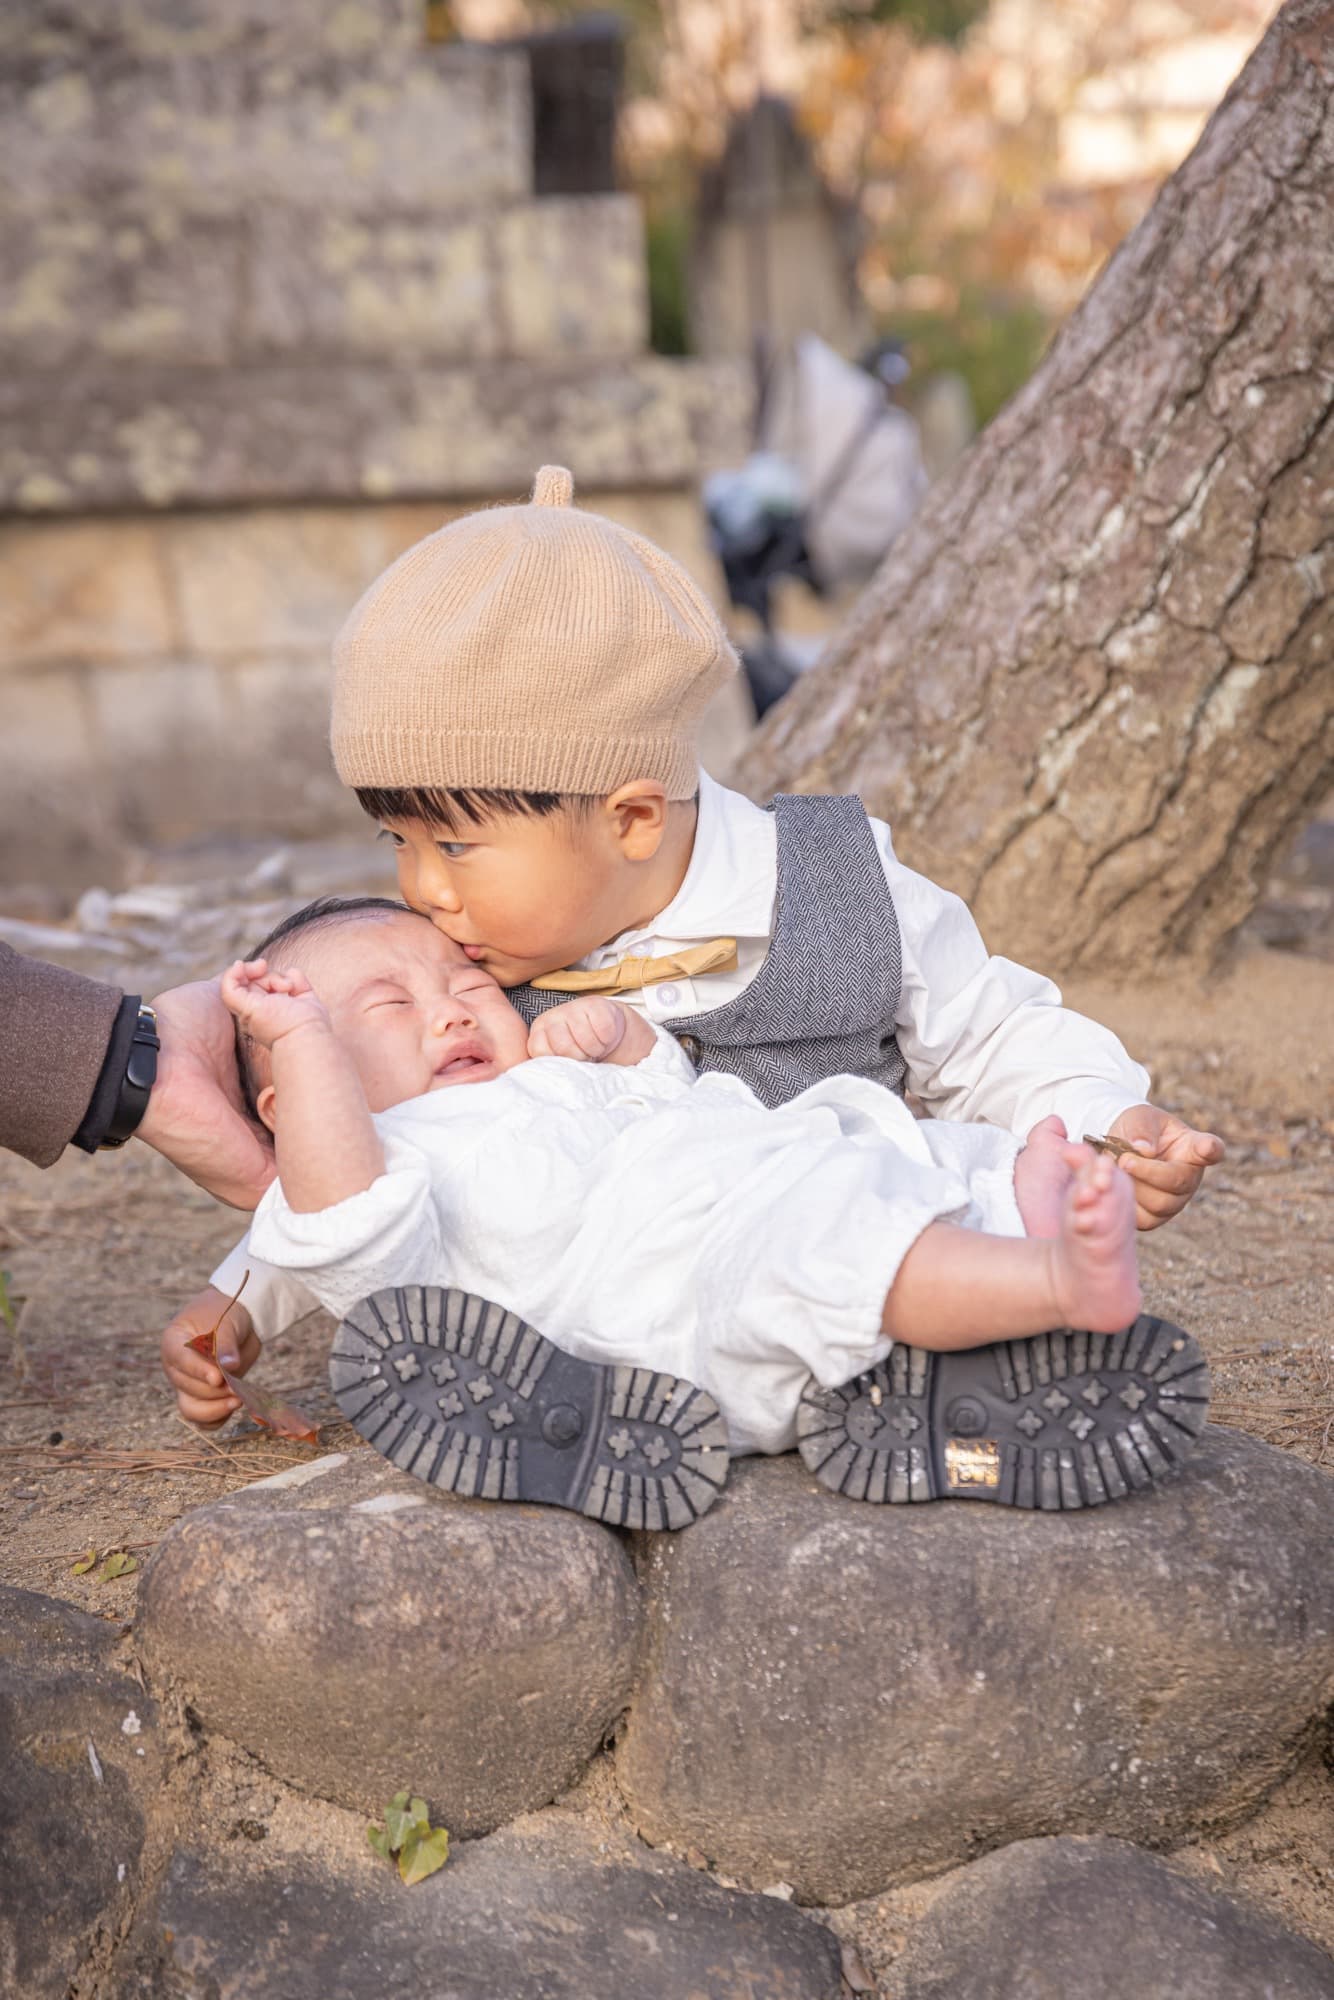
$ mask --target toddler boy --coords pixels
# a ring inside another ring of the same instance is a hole
[[[985,1122],[1019,1135],[1053,1115],[1072,1133],[1110,1131],[1136,1148],[1119,1163],[1133,1179],[1140,1227],[1153,1227],[1185,1205],[1222,1144],[1145,1101],[1148,1077],[1107,1031],[1065,1009],[1050,982],[986,951],[964,904],[898,863],[888,831],[854,799],[780,798],[768,812],[699,773],[693,738],[700,711],[737,665],[714,611],[680,568],[651,543],[573,505],[569,474],[545,468],[530,504],[467,515],[407,551],[361,598],[338,639],[332,739],[337,770],[394,843],[404,898],[502,983],[528,1022],[577,993],[605,991],[672,1033],[698,1071],[736,1074],[771,1106],[832,1075],[855,1073],[898,1095],[910,1087],[934,1119]],[[258,1264],[245,1245],[215,1273],[215,1286],[233,1291],[246,1262],[255,1270],[246,1300],[262,1333],[313,1305],[309,1291]],[[199,1421],[218,1421],[236,1406],[218,1384],[183,1408]],[[221,1303],[214,1290],[185,1310],[165,1338],[183,1338]],[[231,1321],[242,1366],[259,1351],[249,1316],[238,1306]]]
[[[274,1264],[301,1271],[324,1306],[348,1317],[335,1342],[334,1388],[354,1424],[406,1469],[462,1492],[563,1502],[624,1526],[679,1526],[712,1500],[732,1451],[803,1449],[820,1476],[865,1498],[917,1498],[955,1483],[925,1376],[953,1355],[949,1399],[976,1401],[997,1477],[963,1483],[988,1497],[1038,1504],[1045,1462],[985,1341],[1004,1338],[1007,1371],[1059,1353],[1063,1410],[1097,1378],[1096,1394],[1075,1406],[1079,1429],[1053,1425],[1046,1451],[1055,1490],[1062,1451],[1083,1475],[1074,1504],[1105,1498],[1187,1450],[1203,1418],[1199,1354],[1178,1330],[1139,1321],[1131,1188],[1109,1163],[1041,1128],[1026,1147],[992,1127],[917,1123],[897,1097],[853,1077],[830,1078],[772,1110],[729,1075],[699,1077],[671,1037],[602,997],[575,999],[528,1030],[495,981],[421,917],[388,904],[312,905],[223,978],[259,1114],[275,1133],[279,1177],[256,1212],[253,1243]],[[1117,1389],[1132,1388],[1138,1421],[1130,1430],[1127,1404],[1088,1415]],[[870,1376],[894,1341],[903,1385]],[[1078,1336],[1042,1331],[1079,1315]]]

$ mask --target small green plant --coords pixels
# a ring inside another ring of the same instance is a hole
[[[9,1286],[12,1281],[10,1271],[0,1268],[0,1318],[13,1336],[17,1326],[17,1315],[10,1295]]]
[[[449,1837],[446,1829],[430,1827],[427,1804],[420,1797],[411,1797],[406,1790],[394,1796],[385,1809],[383,1826],[373,1824],[367,1827],[368,1841],[374,1851],[386,1860],[396,1857],[399,1874],[405,1885],[411,1886],[434,1873],[445,1864],[448,1857]]]

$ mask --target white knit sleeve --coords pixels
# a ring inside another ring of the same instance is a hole
[[[261,1342],[316,1309],[320,1302],[308,1286],[292,1274],[263,1261],[253,1249],[250,1231],[211,1273],[209,1283],[230,1298],[240,1290],[242,1304],[248,1312]]]
[[[341,1315],[363,1298],[389,1285],[447,1283],[448,1276],[439,1209],[433,1195],[431,1165],[425,1154],[400,1139],[385,1140],[386,1170],[365,1190],[324,1210],[300,1214],[289,1207],[279,1182],[271,1183],[256,1212],[251,1232],[252,1245],[266,1262],[289,1272],[297,1272],[326,1309]]]

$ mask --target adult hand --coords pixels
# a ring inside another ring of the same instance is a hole
[[[176,1392],[178,1411],[188,1421],[206,1429],[216,1428],[242,1406],[227,1387],[217,1366],[187,1344],[191,1339],[217,1326],[216,1351],[234,1376],[246,1374],[260,1356],[260,1344],[247,1309],[237,1301],[228,1306],[227,1296],[210,1285],[184,1305],[162,1333],[160,1349],[162,1362],[168,1381]],[[229,1308],[220,1322],[224,1307]]]
[[[1110,1127],[1110,1134],[1137,1147],[1134,1153],[1120,1155],[1117,1164],[1135,1181],[1136,1219],[1139,1230],[1154,1229],[1177,1214],[1197,1192],[1207,1168],[1224,1159],[1225,1143],[1216,1135],[1196,1130],[1175,1115],[1145,1103],[1124,1111]]]
[[[221,1201],[251,1211],[276,1173],[272,1145],[245,1113],[236,1066],[233,1020],[220,996],[220,981],[213,979],[171,989],[153,1002],[161,1044],[156,1078],[145,1114],[135,1134]]]

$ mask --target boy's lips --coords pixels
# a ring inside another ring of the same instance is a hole
[[[480,960],[484,955],[486,947],[482,945],[466,944],[460,947],[468,957],[475,961]]]

